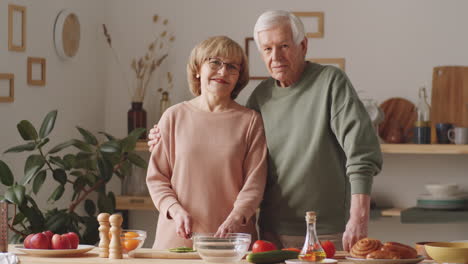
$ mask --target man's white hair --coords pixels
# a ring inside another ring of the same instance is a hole
[[[254,39],[258,49],[260,49],[260,46],[258,38],[258,32],[271,29],[277,26],[290,24],[291,29],[293,42],[299,45],[305,37],[305,33],[304,26],[301,20],[296,16],[290,12],[281,10],[276,10],[274,11],[267,11],[260,15],[254,27]]]

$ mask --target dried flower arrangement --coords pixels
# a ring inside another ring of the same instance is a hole
[[[133,102],[143,102],[147,88],[155,71],[167,57],[170,46],[168,42],[173,42],[176,38],[168,33],[167,28],[168,20],[164,19],[162,22],[163,28],[162,32],[156,35],[154,40],[149,45],[147,50],[144,55],[133,59],[130,65],[133,72],[135,73],[136,81],[135,85],[128,85],[130,95]],[[115,58],[122,70],[122,67],[118,54],[112,44],[112,40],[105,24],[103,24],[104,35],[105,35],[107,42],[112,51]],[[167,76],[169,85],[169,88],[172,87],[172,75],[168,72]],[[160,20],[158,15],[153,15],[153,23],[157,24]],[[126,78],[125,72],[121,72],[126,84],[130,84]]]

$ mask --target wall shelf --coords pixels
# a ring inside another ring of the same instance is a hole
[[[387,144],[381,144],[381,148],[383,153],[394,154],[468,154],[468,145],[441,144]],[[136,149],[138,151],[148,151],[147,141],[143,140],[137,142]]]
[[[156,209],[150,196],[116,196],[116,209],[121,210],[142,210],[155,211]]]
[[[383,153],[394,154],[468,154],[468,145],[441,144],[381,144],[381,148]]]

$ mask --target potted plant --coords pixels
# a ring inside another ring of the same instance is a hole
[[[33,152],[27,158],[25,162],[24,176],[17,181],[6,163],[0,159],[0,183],[7,187],[5,193],[1,196],[0,200],[6,200],[14,205],[14,215],[8,224],[10,229],[15,233],[12,239],[13,243],[19,241],[29,234],[50,230],[55,233],[74,232],[80,234],[80,241],[86,244],[94,244],[99,240],[98,224],[96,216],[99,212],[113,213],[115,209],[115,196],[113,192],[106,189],[106,185],[115,174],[121,179],[130,175],[132,164],[143,168],[147,166],[146,162],[135,153],[136,142],[145,129],[141,128],[133,130],[128,136],[122,139],[118,139],[105,132],[99,132],[104,139],[100,142],[97,137],[84,128],[76,127],[83,139],[72,139],[48,149],[49,136],[54,127],[57,115],[57,110],[48,113],[43,121],[39,131],[27,120],[22,120],[17,126],[19,132],[25,143],[8,149],[4,153]],[[71,200],[66,208],[54,208],[46,210],[41,210],[33,198],[40,192],[50,192],[48,200],[52,205],[62,198],[66,186],[72,187],[73,193]],[[53,188],[42,188],[47,177],[52,177],[58,185]],[[75,209],[84,203],[85,215],[79,215]],[[97,193],[97,203],[88,197],[91,193]],[[69,150],[72,146],[77,149],[73,152],[63,153],[65,149]]]

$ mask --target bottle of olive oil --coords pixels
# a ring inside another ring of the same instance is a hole
[[[326,258],[326,254],[321,245],[316,233],[316,214],[313,210],[308,212],[306,212],[306,216],[307,232],[304,245],[299,255],[299,260],[310,261],[320,261]]]

